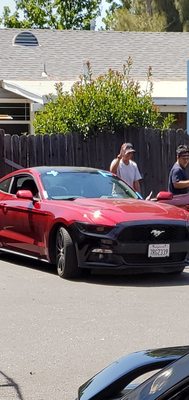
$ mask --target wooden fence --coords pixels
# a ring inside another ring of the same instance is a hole
[[[169,171],[176,158],[175,149],[180,144],[189,144],[189,137],[183,130],[161,132],[158,130],[130,128],[116,134],[107,133],[96,136],[91,136],[85,139],[81,135],[75,134],[63,135],[59,134],[45,135],[35,135],[22,136],[6,134],[1,129],[0,134],[0,175],[2,176],[19,166],[24,167],[44,165],[66,165],[87,166],[108,169],[111,162],[117,155],[123,142],[131,142],[136,150],[135,159],[143,176],[142,187],[142,191],[143,195],[147,195],[153,189],[153,196],[160,190],[166,190]]]

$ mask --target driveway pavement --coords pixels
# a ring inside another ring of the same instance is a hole
[[[109,363],[125,354],[138,350],[149,348],[188,344],[189,315],[188,311],[189,297],[189,270],[180,275],[156,275],[128,277],[124,276],[95,275],[83,281],[64,281],[57,276],[55,271],[46,264],[3,255],[0,262],[0,399],[39,400],[75,400],[78,386]]]

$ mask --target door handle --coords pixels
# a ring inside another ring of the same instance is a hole
[[[4,213],[7,213],[7,204],[6,203],[2,203],[2,208]]]

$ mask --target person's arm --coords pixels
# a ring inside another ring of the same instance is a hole
[[[115,173],[113,174],[117,174],[117,171],[120,161],[122,158],[124,154],[125,150],[125,145],[124,143],[121,147],[120,152],[117,157],[118,158],[115,158],[112,162],[110,166],[110,172]]]
[[[136,191],[140,193],[141,192],[140,183],[139,181],[134,181],[133,183],[133,187],[135,190]]]
[[[140,193],[141,192],[140,183],[139,181],[143,178],[142,177],[139,171],[137,164],[135,162],[135,179],[133,183],[133,187],[136,191]]]
[[[182,189],[189,188],[189,180],[185,179],[185,177],[182,170],[180,169],[175,169],[172,174],[172,183],[174,188],[177,189]]]
[[[189,188],[189,180],[187,180],[183,181],[173,182],[173,185],[175,189],[178,189]]]
[[[118,155],[116,159],[113,160],[110,166],[110,172],[114,173],[115,175],[117,172],[117,170],[121,159],[122,158]]]

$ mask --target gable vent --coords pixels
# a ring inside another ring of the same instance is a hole
[[[35,35],[30,32],[22,32],[18,34],[15,39],[14,42],[15,45],[26,46],[38,46],[39,44],[37,39]]]

